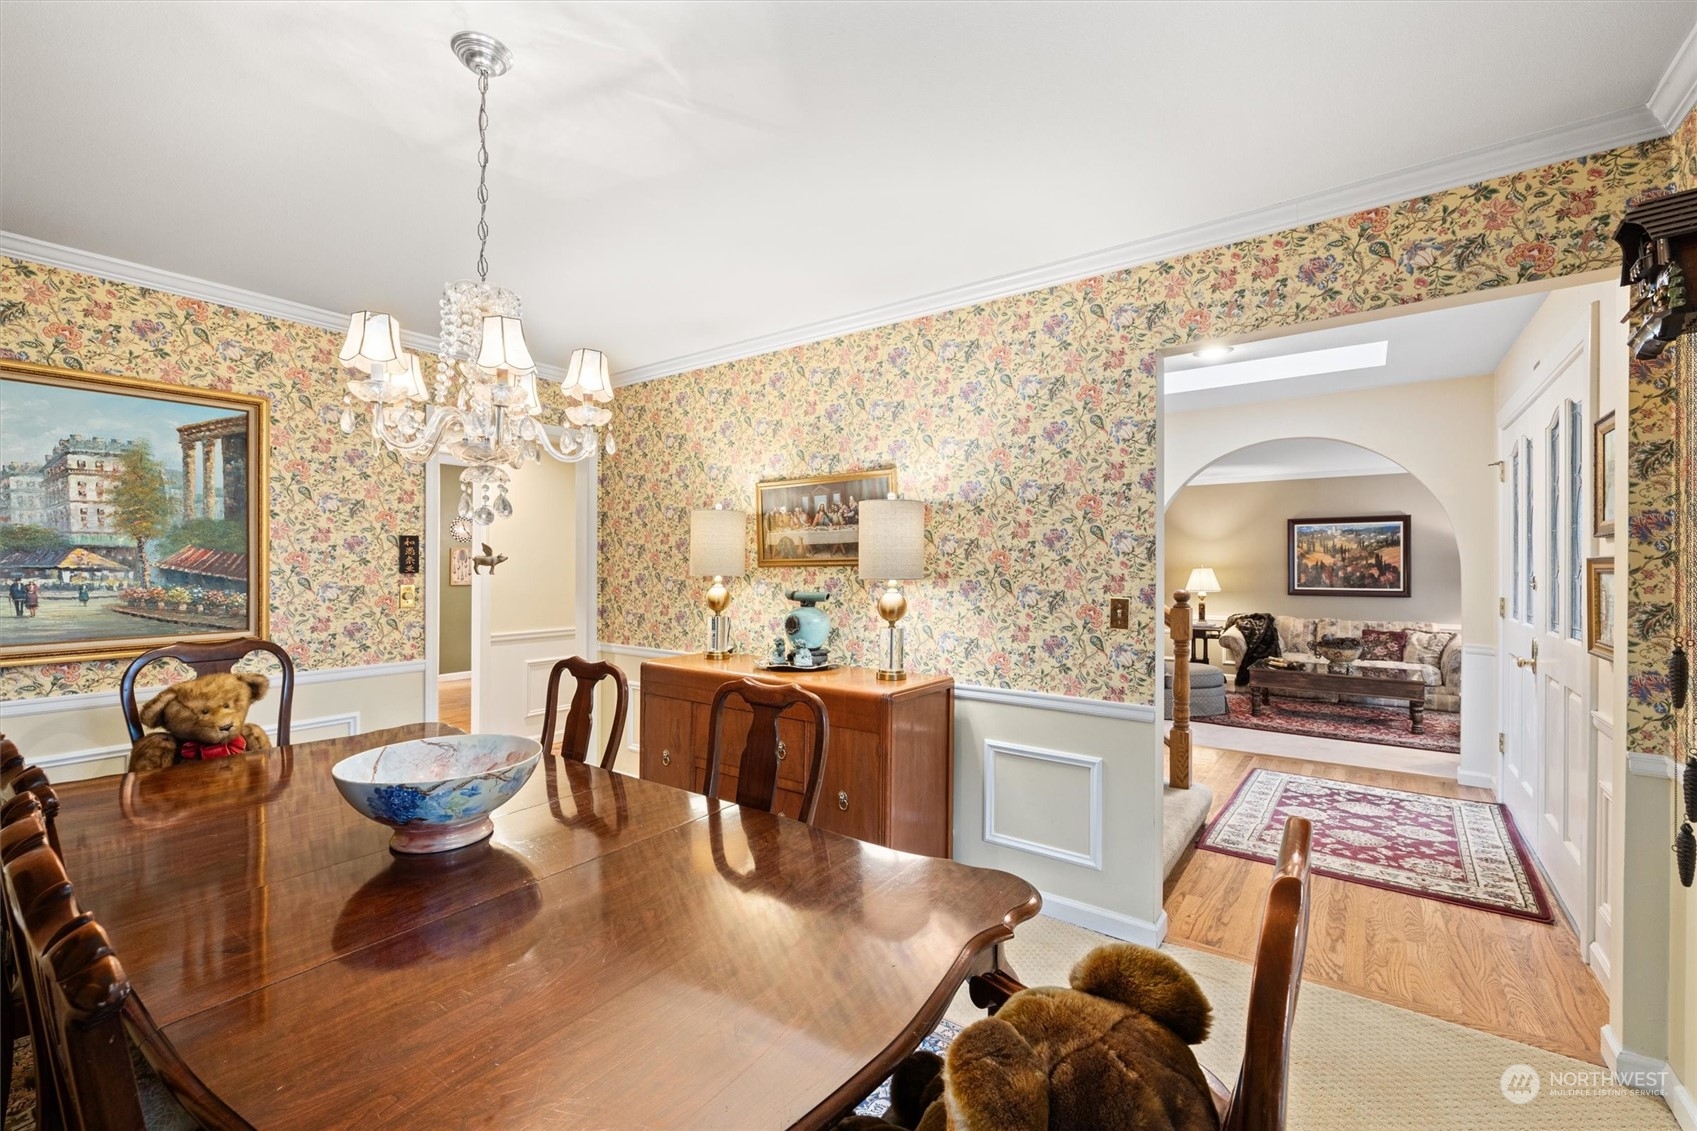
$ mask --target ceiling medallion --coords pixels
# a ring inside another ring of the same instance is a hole
[[[465,464],[459,518],[482,526],[512,514],[508,472],[547,455],[560,462],[575,462],[617,449],[610,431],[612,389],[608,359],[599,349],[574,350],[561,389],[565,403],[556,439],[551,437],[537,383],[536,366],[526,344],[518,294],[488,282],[487,96],[490,80],[511,70],[512,54],[502,42],[478,32],[461,32],[450,41],[457,58],[478,77],[478,278],[447,284],[442,292],[438,352],[428,359],[433,374],[428,386],[419,355],[404,351],[399,321],[389,314],[369,310],[353,313],[339,360],[352,371],[339,425],[352,434],[359,409],[369,413],[373,438],[414,464],[424,464],[440,451]]]

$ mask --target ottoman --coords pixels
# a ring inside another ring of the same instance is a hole
[[[1188,664],[1191,692],[1191,715],[1193,719],[1224,715],[1228,713],[1224,672],[1220,668],[1202,663],[1192,662]],[[1170,719],[1173,707],[1172,694],[1173,660],[1165,661],[1164,689],[1165,717]]]

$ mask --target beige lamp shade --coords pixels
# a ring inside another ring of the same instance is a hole
[[[576,349],[571,355],[563,387],[565,393],[604,403],[613,400],[613,390],[610,374],[610,364],[606,355],[602,351],[591,349]]]
[[[695,509],[691,511],[689,569],[691,576],[725,577],[743,576],[746,571],[746,513],[740,510],[718,509]]]
[[[483,318],[481,347],[476,363],[478,368],[489,374],[502,370],[517,374],[531,373],[536,368],[524,337],[521,319],[503,315],[488,315]]]
[[[1214,572],[1211,568],[1196,568],[1191,571],[1185,587],[1188,592],[1204,594],[1216,594],[1222,591]]]
[[[374,364],[380,363],[388,367],[398,367],[404,364],[400,327],[397,321],[388,314],[372,311],[359,311],[351,316],[349,328],[339,355],[340,362],[345,366],[369,374]]]
[[[859,575],[865,580],[913,580],[924,576],[925,548],[925,504],[920,500],[892,499],[868,500],[859,504]]]

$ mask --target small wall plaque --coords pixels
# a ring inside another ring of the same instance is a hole
[[[419,573],[421,556],[419,535],[399,535],[398,539],[399,559],[399,574],[412,575]]]

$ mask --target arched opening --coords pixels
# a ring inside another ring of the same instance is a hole
[[[1170,485],[1165,514],[1164,592],[1188,587],[1193,570],[1210,570],[1219,588],[1205,598],[1206,624],[1221,626],[1236,615],[1257,616],[1274,629],[1282,657],[1312,656],[1312,643],[1327,636],[1367,637],[1369,658],[1349,670],[1365,679],[1389,677],[1421,684],[1419,708],[1384,695],[1335,696],[1295,689],[1265,704],[1251,703],[1248,665],[1243,663],[1246,642],[1238,626],[1199,641],[1198,657],[1223,671],[1225,693],[1204,695],[1194,719],[1200,743],[1260,753],[1377,766],[1456,779],[1461,763],[1462,712],[1470,709],[1463,688],[1463,603],[1468,582],[1489,586],[1490,545],[1467,547],[1484,574],[1468,576],[1462,543],[1446,502],[1416,472],[1382,452],[1358,443],[1322,436],[1282,436],[1248,443],[1224,453]],[[1292,566],[1293,541],[1323,523],[1380,519],[1406,515],[1392,547],[1375,554],[1406,591],[1339,575],[1333,566],[1321,580],[1314,565],[1304,579]]]

